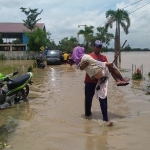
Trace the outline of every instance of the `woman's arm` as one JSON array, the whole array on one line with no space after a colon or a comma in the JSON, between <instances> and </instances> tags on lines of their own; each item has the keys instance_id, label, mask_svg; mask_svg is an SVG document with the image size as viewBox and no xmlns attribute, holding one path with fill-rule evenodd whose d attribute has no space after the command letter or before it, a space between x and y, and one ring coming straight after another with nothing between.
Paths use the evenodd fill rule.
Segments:
<instances>
[{"instance_id":1,"label":"woman's arm","mask_svg":"<svg viewBox=\"0 0 150 150\"><path fill-rule=\"evenodd\" d=\"M88 62L84 61L80 64L80 70L84 70L89 64Z\"/></svg>"}]
</instances>

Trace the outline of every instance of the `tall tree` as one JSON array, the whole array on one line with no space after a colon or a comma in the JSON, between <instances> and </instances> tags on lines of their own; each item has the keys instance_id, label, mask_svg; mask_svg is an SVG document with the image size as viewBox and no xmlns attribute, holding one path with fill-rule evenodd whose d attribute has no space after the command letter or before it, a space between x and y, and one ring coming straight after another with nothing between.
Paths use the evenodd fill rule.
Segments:
<instances>
[{"instance_id":1,"label":"tall tree","mask_svg":"<svg viewBox=\"0 0 150 150\"><path fill-rule=\"evenodd\" d=\"M46 32L41 29L38 27L31 33L32 32L28 32L26 33L28 40L28 45L27 43L29 50L36 51L40 51L41 46L42 47L45 47L47 43L47 41Z\"/></svg>"},{"instance_id":2,"label":"tall tree","mask_svg":"<svg viewBox=\"0 0 150 150\"><path fill-rule=\"evenodd\" d=\"M107 28L102 27L98 27L97 30L96 37L94 38L97 38L93 40L95 41L97 39L101 40L103 44L104 43L107 47L109 45L111 40L114 39L114 35L111 33L107 33L109 32L105 29Z\"/></svg>"},{"instance_id":3,"label":"tall tree","mask_svg":"<svg viewBox=\"0 0 150 150\"><path fill-rule=\"evenodd\" d=\"M58 49L56 44L52 39L51 41L50 39L49 44L47 44L47 45L50 50L57 49Z\"/></svg>"},{"instance_id":4,"label":"tall tree","mask_svg":"<svg viewBox=\"0 0 150 150\"><path fill-rule=\"evenodd\" d=\"M113 10L108 10L106 13L106 17L108 20L106 24L105 23L105 27L107 30L110 26L111 29L113 27L113 23L116 22L115 40L114 46L115 50L115 54L114 56L115 58L117 54L120 49L120 26L121 26L126 34L130 33L129 32L128 30L130 26L130 20L128 12L124 10L120 9L116 10L117 11ZM115 62L116 66L118 66L118 60L117 58ZM121 54L120 52L119 58L119 62L121 62Z\"/></svg>"},{"instance_id":5,"label":"tall tree","mask_svg":"<svg viewBox=\"0 0 150 150\"><path fill-rule=\"evenodd\" d=\"M73 48L78 45L78 42L76 38L75 37L71 37L70 39L67 37L63 38L60 42L59 40L59 47L61 51L69 53L72 52Z\"/></svg>"},{"instance_id":6,"label":"tall tree","mask_svg":"<svg viewBox=\"0 0 150 150\"><path fill-rule=\"evenodd\" d=\"M93 36L94 30L93 32L94 26L86 26L85 24L85 29L83 30L78 30L80 31L76 34L80 35L80 34L84 36L84 39L86 43L85 47L85 51L88 52L89 50L88 51L89 47L89 42L90 40Z\"/></svg>"},{"instance_id":7,"label":"tall tree","mask_svg":"<svg viewBox=\"0 0 150 150\"><path fill-rule=\"evenodd\" d=\"M29 10L25 10L28 8L25 8L21 7L20 10L21 8L22 12L24 12L27 17L26 21L25 19L24 21L23 19L24 25L25 26L30 30L32 31L35 27L37 22L42 18L36 20L36 19L38 16L39 15L42 13L43 9L38 13L38 11L37 13L38 9L30 9L29 7Z\"/></svg>"}]
</instances>

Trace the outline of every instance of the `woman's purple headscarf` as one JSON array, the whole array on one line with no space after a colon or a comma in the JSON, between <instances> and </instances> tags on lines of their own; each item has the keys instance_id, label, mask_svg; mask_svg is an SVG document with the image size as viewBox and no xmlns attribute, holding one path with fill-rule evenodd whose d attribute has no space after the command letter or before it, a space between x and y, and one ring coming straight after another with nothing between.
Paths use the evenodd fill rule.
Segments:
<instances>
[{"instance_id":1,"label":"woman's purple headscarf","mask_svg":"<svg viewBox=\"0 0 150 150\"><path fill-rule=\"evenodd\" d=\"M72 56L74 61L76 65L78 65L82 58L84 54L84 47L83 47L78 46L74 48Z\"/></svg>"}]
</instances>

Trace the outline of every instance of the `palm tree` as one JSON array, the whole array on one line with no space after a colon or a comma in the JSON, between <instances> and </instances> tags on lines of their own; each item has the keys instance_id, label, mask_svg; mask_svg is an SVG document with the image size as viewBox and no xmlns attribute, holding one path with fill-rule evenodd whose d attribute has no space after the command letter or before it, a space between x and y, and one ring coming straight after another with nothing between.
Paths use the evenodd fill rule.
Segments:
<instances>
[{"instance_id":1,"label":"palm tree","mask_svg":"<svg viewBox=\"0 0 150 150\"><path fill-rule=\"evenodd\" d=\"M91 38L92 35L93 37L94 30L93 32L94 26L86 26L85 24L85 29L83 30L78 30L80 31L76 34L80 35L80 34L84 36L84 39L86 43L85 46L85 51L88 52L89 46L89 42Z\"/></svg>"},{"instance_id":2,"label":"palm tree","mask_svg":"<svg viewBox=\"0 0 150 150\"><path fill-rule=\"evenodd\" d=\"M97 27L96 39L94 40L98 39L102 41L102 43L103 43L107 46L108 46L111 40L114 39L114 35L112 33L108 33L108 29L107 31L105 27Z\"/></svg>"},{"instance_id":3,"label":"palm tree","mask_svg":"<svg viewBox=\"0 0 150 150\"><path fill-rule=\"evenodd\" d=\"M118 9L119 10L114 11L116 10L108 10L106 13L106 18L108 19L106 25L105 23L105 27L107 30L109 26L111 28L113 27L113 23L116 22L115 40L114 46L115 50L115 54L114 56L115 58L117 54L120 49L120 26L121 26L126 34L130 33L129 32L128 30L130 26L130 20L128 12L124 10ZM121 62L121 54L120 52L119 58L119 62ZM116 66L118 65L118 58L115 62Z\"/></svg>"}]
</instances>

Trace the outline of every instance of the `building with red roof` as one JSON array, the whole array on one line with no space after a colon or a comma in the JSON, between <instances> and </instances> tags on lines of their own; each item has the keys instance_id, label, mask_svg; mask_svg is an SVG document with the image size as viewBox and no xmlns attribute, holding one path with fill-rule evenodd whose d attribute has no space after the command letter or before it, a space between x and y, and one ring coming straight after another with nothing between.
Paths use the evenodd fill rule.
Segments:
<instances>
[{"instance_id":1,"label":"building with red roof","mask_svg":"<svg viewBox=\"0 0 150 150\"><path fill-rule=\"evenodd\" d=\"M7 45L8 41L10 41L10 39L20 39L22 42L22 46L23 44L26 48L27 46L27 38L25 32L31 31L22 23L6 23L0 22L0 33L2 36L2 37L6 42ZM41 29L46 32L46 29L44 23L38 23L35 25ZM4 44L0 44L0 46L4 46Z\"/></svg>"},{"instance_id":2,"label":"building with red roof","mask_svg":"<svg viewBox=\"0 0 150 150\"><path fill-rule=\"evenodd\" d=\"M4 23L0 22L0 34L1 34L3 39L6 39L7 42L7 39L11 39L12 38L17 39L21 39L22 43L22 44L26 44L27 43L27 39L25 33L25 32L30 31L23 23ZM46 29L44 23L37 23L36 26L45 31L46 31Z\"/></svg>"}]
</instances>

